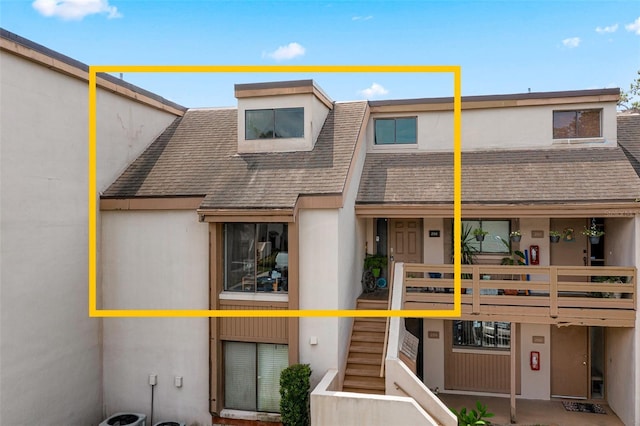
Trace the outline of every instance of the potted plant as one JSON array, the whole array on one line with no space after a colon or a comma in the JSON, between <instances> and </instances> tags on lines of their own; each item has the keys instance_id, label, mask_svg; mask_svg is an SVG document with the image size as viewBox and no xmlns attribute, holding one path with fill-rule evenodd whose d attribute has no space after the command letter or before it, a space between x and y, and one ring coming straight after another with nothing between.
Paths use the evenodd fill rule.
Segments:
<instances>
[{"instance_id":1,"label":"potted plant","mask_svg":"<svg viewBox=\"0 0 640 426\"><path fill-rule=\"evenodd\" d=\"M485 236L488 234L488 231L485 231L481 228L477 228L473 230L473 234L475 237L477 241L483 241Z\"/></svg>"},{"instance_id":2,"label":"potted plant","mask_svg":"<svg viewBox=\"0 0 640 426\"><path fill-rule=\"evenodd\" d=\"M365 269L369 269L372 273L374 277L378 278L381 274L381 270L387 265L387 257L379 254L368 254L365 258L364 265Z\"/></svg>"},{"instance_id":3,"label":"potted plant","mask_svg":"<svg viewBox=\"0 0 640 426\"><path fill-rule=\"evenodd\" d=\"M512 242L520 242L521 240L522 235L520 230L514 230L516 231L512 231L509 236Z\"/></svg>"},{"instance_id":4,"label":"potted plant","mask_svg":"<svg viewBox=\"0 0 640 426\"><path fill-rule=\"evenodd\" d=\"M563 231L563 240L568 242L572 242L575 241L573 228L565 228Z\"/></svg>"},{"instance_id":5,"label":"potted plant","mask_svg":"<svg viewBox=\"0 0 640 426\"><path fill-rule=\"evenodd\" d=\"M604 235L604 231L600 230L595 223L591 223L593 224L588 228L586 226L582 232L582 234L588 237L592 245L593 244L598 244L600 240L600 237Z\"/></svg>"},{"instance_id":6,"label":"potted plant","mask_svg":"<svg viewBox=\"0 0 640 426\"><path fill-rule=\"evenodd\" d=\"M549 233L550 241L552 243L558 243L562 235L560 232L553 230L552 229Z\"/></svg>"}]
</instances>

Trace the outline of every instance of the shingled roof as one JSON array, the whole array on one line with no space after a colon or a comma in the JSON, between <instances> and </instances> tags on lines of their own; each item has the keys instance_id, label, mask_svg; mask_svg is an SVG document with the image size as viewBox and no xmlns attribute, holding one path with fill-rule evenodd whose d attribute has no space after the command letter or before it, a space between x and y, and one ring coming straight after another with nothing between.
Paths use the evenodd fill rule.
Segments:
<instances>
[{"instance_id":1,"label":"shingled roof","mask_svg":"<svg viewBox=\"0 0 640 426\"><path fill-rule=\"evenodd\" d=\"M589 149L564 149L463 152L462 203L495 204L550 204L568 202L605 202L634 200L640 197L640 181L621 148L593 148ZM369 153L366 159L357 200L357 204L434 204L453 203L453 157L451 153L419 153L403 154Z\"/></svg>"},{"instance_id":2,"label":"shingled roof","mask_svg":"<svg viewBox=\"0 0 640 426\"><path fill-rule=\"evenodd\" d=\"M617 118L618 128L618 142L627 157L639 176L640 176L640 113L631 113L633 114L623 113L619 114Z\"/></svg>"},{"instance_id":3,"label":"shingled roof","mask_svg":"<svg viewBox=\"0 0 640 426\"><path fill-rule=\"evenodd\" d=\"M299 195L341 194L344 189L348 172L367 106L366 102L336 103L326 120L313 150L306 152L237 154L237 109L196 109L187 111L184 117L176 119L124 173L102 194L104 198L204 196L201 209L218 209L293 208Z\"/></svg>"}]
</instances>

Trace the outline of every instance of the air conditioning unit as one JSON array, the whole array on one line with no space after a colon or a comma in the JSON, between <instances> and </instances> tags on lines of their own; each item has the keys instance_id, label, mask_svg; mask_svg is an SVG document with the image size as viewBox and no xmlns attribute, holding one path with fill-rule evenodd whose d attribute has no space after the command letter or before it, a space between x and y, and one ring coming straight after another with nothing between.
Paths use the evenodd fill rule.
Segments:
<instances>
[{"instance_id":1,"label":"air conditioning unit","mask_svg":"<svg viewBox=\"0 0 640 426\"><path fill-rule=\"evenodd\" d=\"M103 421L99 426L146 426L146 415L138 413L116 413Z\"/></svg>"},{"instance_id":2,"label":"air conditioning unit","mask_svg":"<svg viewBox=\"0 0 640 426\"><path fill-rule=\"evenodd\" d=\"M154 426L186 426L186 424L181 422L171 421L165 421L163 422L155 423Z\"/></svg>"}]
</instances>

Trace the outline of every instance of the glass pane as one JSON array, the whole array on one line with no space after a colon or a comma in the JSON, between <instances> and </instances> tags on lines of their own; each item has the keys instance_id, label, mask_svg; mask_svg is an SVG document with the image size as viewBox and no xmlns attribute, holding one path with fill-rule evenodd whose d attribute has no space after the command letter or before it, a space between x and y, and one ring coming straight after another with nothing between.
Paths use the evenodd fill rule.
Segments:
<instances>
[{"instance_id":1,"label":"glass pane","mask_svg":"<svg viewBox=\"0 0 640 426\"><path fill-rule=\"evenodd\" d=\"M245 111L245 138L248 140L252 139L273 138L274 136L274 111L270 109L264 110L249 110Z\"/></svg>"},{"instance_id":2,"label":"glass pane","mask_svg":"<svg viewBox=\"0 0 640 426\"><path fill-rule=\"evenodd\" d=\"M583 138L594 137L601 137L600 120L600 110L588 110L586 111L577 111L577 137Z\"/></svg>"},{"instance_id":3,"label":"glass pane","mask_svg":"<svg viewBox=\"0 0 640 426\"><path fill-rule=\"evenodd\" d=\"M304 108L284 108L275 110L275 137L280 138L299 138L304 137Z\"/></svg>"},{"instance_id":4,"label":"glass pane","mask_svg":"<svg viewBox=\"0 0 640 426\"><path fill-rule=\"evenodd\" d=\"M288 231L287 224L279 223L263 223L257 225L257 291L271 292L276 291L286 292L288 289Z\"/></svg>"},{"instance_id":5,"label":"glass pane","mask_svg":"<svg viewBox=\"0 0 640 426\"><path fill-rule=\"evenodd\" d=\"M396 120L396 144L415 144L417 139L416 138L416 118L400 118Z\"/></svg>"},{"instance_id":6,"label":"glass pane","mask_svg":"<svg viewBox=\"0 0 640 426\"><path fill-rule=\"evenodd\" d=\"M553 138L556 139L571 138L576 137L576 111L553 111Z\"/></svg>"},{"instance_id":7,"label":"glass pane","mask_svg":"<svg viewBox=\"0 0 640 426\"><path fill-rule=\"evenodd\" d=\"M395 119L376 119L375 122L375 144L393 144L395 141Z\"/></svg>"},{"instance_id":8,"label":"glass pane","mask_svg":"<svg viewBox=\"0 0 640 426\"><path fill-rule=\"evenodd\" d=\"M469 238L467 244L471 247L475 248L479 252L481 248L480 242L477 241L473 235L473 230L477 229L481 227L481 222L476 220L477 221L471 220L463 220L462 225L463 229L467 226L470 230Z\"/></svg>"},{"instance_id":9,"label":"glass pane","mask_svg":"<svg viewBox=\"0 0 640 426\"><path fill-rule=\"evenodd\" d=\"M488 221L482 220L482 226L483 230L489 232L489 234L485 236L484 240L481 244L481 251L487 253L503 253L508 252L508 247L503 242L503 241L508 243L509 239L509 229L510 223L508 220L500 221Z\"/></svg>"},{"instance_id":10,"label":"glass pane","mask_svg":"<svg viewBox=\"0 0 640 426\"><path fill-rule=\"evenodd\" d=\"M224 289L227 291L249 291L253 292L255 289L255 260L256 256L255 237L255 224L232 223L225 224L225 228L224 279Z\"/></svg>"},{"instance_id":11,"label":"glass pane","mask_svg":"<svg viewBox=\"0 0 640 426\"><path fill-rule=\"evenodd\" d=\"M280 376L282 370L288 366L288 345L258 344L258 411L271 412L280 412L280 394L279 390Z\"/></svg>"},{"instance_id":12,"label":"glass pane","mask_svg":"<svg viewBox=\"0 0 640 426\"><path fill-rule=\"evenodd\" d=\"M224 342L224 369L225 397L224 406L227 408L243 410L256 411L256 347L254 343L231 342Z\"/></svg>"},{"instance_id":13,"label":"glass pane","mask_svg":"<svg viewBox=\"0 0 640 426\"><path fill-rule=\"evenodd\" d=\"M510 322L476 321L453 321L453 346L493 348L510 349Z\"/></svg>"}]
</instances>

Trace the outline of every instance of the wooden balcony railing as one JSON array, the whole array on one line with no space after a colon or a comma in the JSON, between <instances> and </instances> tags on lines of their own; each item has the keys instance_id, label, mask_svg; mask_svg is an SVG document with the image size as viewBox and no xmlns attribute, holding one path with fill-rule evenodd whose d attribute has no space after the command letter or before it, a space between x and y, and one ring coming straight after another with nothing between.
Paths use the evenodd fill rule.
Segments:
<instances>
[{"instance_id":1,"label":"wooden balcony railing","mask_svg":"<svg viewBox=\"0 0 640 426\"><path fill-rule=\"evenodd\" d=\"M462 316L509 321L547 323L572 323L588 325L635 326L637 270L632 267L523 266L470 265L462 265ZM403 269L404 309L453 309L453 265L405 264Z\"/></svg>"}]
</instances>

